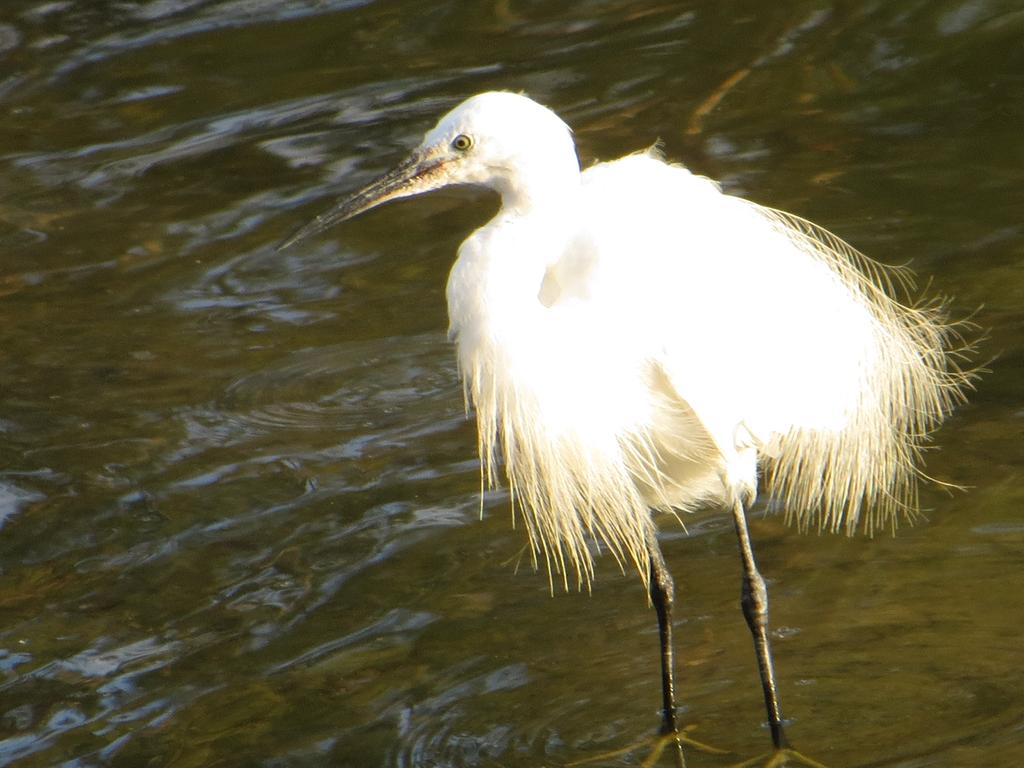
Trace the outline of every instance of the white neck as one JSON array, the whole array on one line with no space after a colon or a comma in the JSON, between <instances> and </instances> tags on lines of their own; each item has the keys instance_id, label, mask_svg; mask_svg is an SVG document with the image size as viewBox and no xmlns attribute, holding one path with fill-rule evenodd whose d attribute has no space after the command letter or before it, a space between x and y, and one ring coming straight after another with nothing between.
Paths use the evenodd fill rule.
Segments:
<instances>
[{"instance_id":1,"label":"white neck","mask_svg":"<svg viewBox=\"0 0 1024 768\"><path fill-rule=\"evenodd\" d=\"M580 187L581 175L575 153L557 152L534 156L529 159L519 159L514 166L496 174L491 181L493 187L501 195L503 212L521 215L558 211L564 207L568 201L574 200Z\"/></svg>"}]
</instances>

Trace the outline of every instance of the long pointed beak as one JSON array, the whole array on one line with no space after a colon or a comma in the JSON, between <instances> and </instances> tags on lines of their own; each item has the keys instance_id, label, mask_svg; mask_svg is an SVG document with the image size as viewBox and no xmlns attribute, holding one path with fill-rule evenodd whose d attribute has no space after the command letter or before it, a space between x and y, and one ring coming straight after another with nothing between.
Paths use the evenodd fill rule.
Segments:
<instances>
[{"instance_id":1,"label":"long pointed beak","mask_svg":"<svg viewBox=\"0 0 1024 768\"><path fill-rule=\"evenodd\" d=\"M414 195L440 187L447 183L446 158L423 152L417 151L393 169L361 189L344 198L333 207L299 229L277 246L276 250L281 251L304 239L311 237L388 201Z\"/></svg>"}]
</instances>

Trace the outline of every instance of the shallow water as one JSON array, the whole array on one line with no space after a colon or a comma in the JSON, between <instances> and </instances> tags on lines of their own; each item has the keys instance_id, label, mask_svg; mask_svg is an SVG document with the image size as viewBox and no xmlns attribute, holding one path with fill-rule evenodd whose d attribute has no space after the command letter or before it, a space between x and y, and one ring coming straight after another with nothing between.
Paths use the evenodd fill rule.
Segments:
<instances>
[{"instance_id":1,"label":"shallow water","mask_svg":"<svg viewBox=\"0 0 1024 768\"><path fill-rule=\"evenodd\" d=\"M391 206L281 255L273 245L339 194L387 167L444 111L466 95L491 88L522 89L560 112L574 128L585 163L663 141L666 153L755 200L815 219L883 262L908 263L988 332L980 357L991 371L940 435L927 472L969 491L925 490L926 523L874 540L803 536L760 514L753 526L760 564L771 582L776 656L792 740L829 766L1012 766L1024 764L1024 676L1021 647L1024 312L1024 143L1024 11L997 1L870 3L452 3L232 0L164 0L146 3L6 2L0 17L0 565L0 765L555 766L647 739L658 725L657 629L638 582L602 560L592 595L549 594L546 576L531 573L503 493L488 494L481 509L473 427L465 418L445 326L443 283L457 243L495 208L491 197L458 191ZM678 641L683 718L697 737L735 753L730 759L691 754L690 765L726 765L769 744L749 639L738 610L738 564L726 519L706 514L683 532L666 523L665 550L681 593ZM634 765L642 751L600 763Z\"/></svg>"}]
</instances>

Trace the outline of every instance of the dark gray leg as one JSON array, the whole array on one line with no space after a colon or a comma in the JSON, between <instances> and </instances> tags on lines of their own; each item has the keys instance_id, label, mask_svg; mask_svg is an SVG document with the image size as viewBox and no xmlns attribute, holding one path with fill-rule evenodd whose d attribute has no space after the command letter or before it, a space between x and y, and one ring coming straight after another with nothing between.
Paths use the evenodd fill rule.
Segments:
<instances>
[{"instance_id":1,"label":"dark gray leg","mask_svg":"<svg viewBox=\"0 0 1024 768\"><path fill-rule=\"evenodd\" d=\"M773 743L776 749L787 749L788 743L783 728L781 711L775 678L774 668L768 634L768 603L766 585L757 568L751 544L744 507L741 501L734 502L733 515L743 566L743 578L741 598L742 609L753 638Z\"/></svg>"},{"instance_id":2,"label":"dark gray leg","mask_svg":"<svg viewBox=\"0 0 1024 768\"><path fill-rule=\"evenodd\" d=\"M652 525L647 544L650 560L650 597L658 616L661 658L663 705L663 716L661 732L664 736L674 735L678 737L674 693L674 659L672 637L672 612L674 601L674 583L665 561ZM676 747L677 765L684 765L681 745L677 737L675 743Z\"/></svg>"}]
</instances>

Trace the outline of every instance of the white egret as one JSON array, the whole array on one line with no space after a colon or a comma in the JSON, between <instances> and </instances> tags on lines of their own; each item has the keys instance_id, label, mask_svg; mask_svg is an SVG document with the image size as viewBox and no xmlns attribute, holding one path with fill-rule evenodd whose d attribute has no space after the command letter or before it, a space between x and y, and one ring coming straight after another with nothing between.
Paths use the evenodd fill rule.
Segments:
<instances>
[{"instance_id":1,"label":"white egret","mask_svg":"<svg viewBox=\"0 0 1024 768\"><path fill-rule=\"evenodd\" d=\"M849 532L895 527L899 518L914 516L920 448L962 395L968 380L955 361L959 337L940 303L899 303L896 293L908 274L874 263L828 232L802 219L723 193L715 182L663 161L654 149L581 170L570 130L553 112L522 95L493 91L473 96L444 116L407 160L295 233L281 248L391 200L455 184L478 184L500 193L501 210L462 244L446 285L450 324L468 405L476 412L483 477L493 486L500 463L537 559L568 585L588 586L594 570L588 541L601 541L620 562L633 564L644 581L660 622L664 734L677 734L672 659L673 583L658 544L651 511L674 513L711 505L732 511L743 568L741 604L754 641L774 748L787 748L769 643L767 593L753 556L746 519L760 480L768 500L800 528Z\"/></svg>"}]
</instances>

